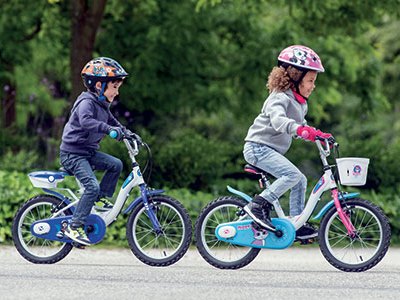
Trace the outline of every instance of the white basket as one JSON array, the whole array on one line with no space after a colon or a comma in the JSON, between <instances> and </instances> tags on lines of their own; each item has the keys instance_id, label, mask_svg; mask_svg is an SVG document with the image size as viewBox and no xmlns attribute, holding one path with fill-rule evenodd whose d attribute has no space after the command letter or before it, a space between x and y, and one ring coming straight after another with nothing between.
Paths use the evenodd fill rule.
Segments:
<instances>
[{"instance_id":1,"label":"white basket","mask_svg":"<svg viewBox=\"0 0 400 300\"><path fill-rule=\"evenodd\" d=\"M368 172L369 158L346 157L348 158L340 158L336 159L341 185L357 186L363 186L366 182Z\"/></svg>"}]
</instances>

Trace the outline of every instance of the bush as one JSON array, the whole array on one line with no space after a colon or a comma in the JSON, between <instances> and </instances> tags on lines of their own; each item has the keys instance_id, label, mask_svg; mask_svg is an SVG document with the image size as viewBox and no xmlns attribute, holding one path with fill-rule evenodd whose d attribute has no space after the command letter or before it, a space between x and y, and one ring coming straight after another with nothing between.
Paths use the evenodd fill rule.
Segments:
<instances>
[{"instance_id":1,"label":"bush","mask_svg":"<svg viewBox=\"0 0 400 300\"><path fill-rule=\"evenodd\" d=\"M195 190L203 190L209 188L210 184L223 175L225 171L229 166L231 159L230 146L226 143L207 138L190 129L179 130L176 135L170 140L162 145L159 145L154 151L155 166L154 179L159 183L176 188L187 188Z\"/></svg>"},{"instance_id":2,"label":"bush","mask_svg":"<svg viewBox=\"0 0 400 300\"><path fill-rule=\"evenodd\" d=\"M26 174L15 172L17 171L10 172L0 171L0 242L10 242L12 238L11 233L11 227L13 218L20 206L27 200L35 195L35 191L31 185L28 177Z\"/></svg>"},{"instance_id":3,"label":"bush","mask_svg":"<svg viewBox=\"0 0 400 300\"><path fill-rule=\"evenodd\" d=\"M0 171L0 243L11 243L12 239L11 232L11 227L13 218L19 208L24 202L32 197L41 193L40 189L35 189L31 184L26 174L17 172L10 172ZM211 201L215 199L219 196L231 194L226 189L227 184L252 196L252 194L260 191L255 185L256 181L240 180L221 180L219 186L215 188L214 193L208 193L199 191L195 192L185 188L179 189L165 188L165 194L170 196L181 202L188 211L192 221L193 227L201 210ZM373 191L368 191L362 190L361 197L372 202L381 207L389 219L392 230L392 243L399 243L400 229L400 190L386 190L379 194ZM122 246L127 247L126 234L126 224L128 215L121 214L115 222L109 227L102 243L104 245ZM126 205L132 202L139 194L138 189L134 189L131 193ZM75 181L71 177L65 180L65 186L74 189ZM287 211L288 205L288 193L281 200L282 207ZM322 206L324 201L330 201L328 193L319 206ZM123 181L121 180L117 188L117 192ZM351 191L357 191L357 190L351 187ZM316 212L320 211L317 207Z\"/></svg>"}]
</instances>

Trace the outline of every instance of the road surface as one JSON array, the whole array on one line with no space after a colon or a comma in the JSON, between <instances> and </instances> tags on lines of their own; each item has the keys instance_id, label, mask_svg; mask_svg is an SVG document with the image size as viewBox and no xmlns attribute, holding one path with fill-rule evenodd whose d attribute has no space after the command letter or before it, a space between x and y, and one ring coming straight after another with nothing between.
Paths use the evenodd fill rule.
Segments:
<instances>
[{"instance_id":1,"label":"road surface","mask_svg":"<svg viewBox=\"0 0 400 300\"><path fill-rule=\"evenodd\" d=\"M142 263L127 249L106 249L95 246L84 250L74 249L65 259L54 265L35 265L24 260L12 246L0 246L0 299L112 299L116 300L129 299L186 299L283 299L400 299L400 248L390 248L385 258L375 268L363 273L345 273L335 269L325 260L317 247L294 247L284 250L262 250L257 258L248 266L239 270L220 270L208 265L194 249L190 249L181 261L172 266L161 268L147 266Z\"/></svg>"}]
</instances>

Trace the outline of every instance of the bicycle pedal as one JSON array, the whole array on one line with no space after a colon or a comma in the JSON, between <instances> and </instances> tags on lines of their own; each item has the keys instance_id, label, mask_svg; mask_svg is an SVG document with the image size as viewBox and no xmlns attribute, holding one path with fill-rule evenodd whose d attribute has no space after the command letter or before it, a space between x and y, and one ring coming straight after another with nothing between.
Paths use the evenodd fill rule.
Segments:
<instances>
[{"instance_id":1,"label":"bicycle pedal","mask_svg":"<svg viewBox=\"0 0 400 300\"><path fill-rule=\"evenodd\" d=\"M82 250L83 250L87 247L86 246L76 242L72 242L72 245L76 248Z\"/></svg>"},{"instance_id":2,"label":"bicycle pedal","mask_svg":"<svg viewBox=\"0 0 400 300\"><path fill-rule=\"evenodd\" d=\"M236 212L236 214L239 218L240 217L245 215L246 213L243 209L243 208L239 210Z\"/></svg>"},{"instance_id":3,"label":"bicycle pedal","mask_svg":"<svg viewBox=\"0 0 400 300\"><path fill-rule=\"evenodd\" d=\"M296 238L296 240L294 240L300 242L300 245L307 245L312 244L317 241L316 240L315 238L304 239L300 239Z\"/></svg>"}]
</instances>

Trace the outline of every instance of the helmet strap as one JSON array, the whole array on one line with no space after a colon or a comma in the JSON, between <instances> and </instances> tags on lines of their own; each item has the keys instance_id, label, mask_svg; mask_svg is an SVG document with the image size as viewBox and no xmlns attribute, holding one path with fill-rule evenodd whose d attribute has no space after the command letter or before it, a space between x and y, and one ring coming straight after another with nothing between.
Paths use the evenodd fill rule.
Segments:
<instances>
[{"instance_id":1,"label":"helmet strap","mask_svg":"<svg viewBox=\"0 0 400 300\"><path fill-rule=\"evenodd\" d=\"M294 85L295 89L296 92L305 99L308 100L308 98L303 96L300 92L299 87L300 82L301 82L309 70L301 68L301 69L299 68L284 62L278 61L278 66L282 67L286 69L290 66L291 66L298 70L302 72L300 76L297 80L294 80L288 73L288 76L290 80Z\"/></svg>"},{"instance_id":2,"label":"helmet strap","mask_svg":"<svg viewBox=\"0 0 400 300\"><path fill-rule=\"evenodd\" d=\"M106 101L106 97L104 96L104 92L107 85L107 82L102 82L102 85L98 98L100 101Z\"/></svg>"},{"instance_id":3,"label":"helmet strap","mask_svg":"<svg viewBox=\"0 0 400 300\"><path fill-rule=\"evenodd\" d=\"M299 85L305 76L307 72L308 71L303 71L300 77L298 78L300 79L294 80L289 76L290 80L294 83L294 87L295 87L297 93L305 99L308 100L308 98L304 96L300 93Z\"/></svg>"}]
</instances>

